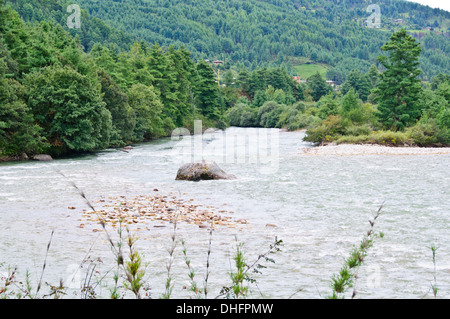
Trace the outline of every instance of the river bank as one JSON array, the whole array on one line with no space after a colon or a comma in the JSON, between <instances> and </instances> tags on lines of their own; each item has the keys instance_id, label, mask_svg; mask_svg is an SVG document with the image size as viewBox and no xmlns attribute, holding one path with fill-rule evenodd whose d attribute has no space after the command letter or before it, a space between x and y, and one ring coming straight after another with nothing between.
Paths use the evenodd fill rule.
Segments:
<instances>
[{"instance_id":1,"label":"river bank","mask_svg":"<svg viewBox=\"0 0 450 319\"><path fill-rule=\"evenodd\" d=\"M427 155L450 154L450 147L435 148L427 147L399 147L378 145L366 144L327 144L329 145L307 148L303 148L301 154L306 155L320 156L329 155L345 156L364 155Z\"/></svg>"}]
</instances>

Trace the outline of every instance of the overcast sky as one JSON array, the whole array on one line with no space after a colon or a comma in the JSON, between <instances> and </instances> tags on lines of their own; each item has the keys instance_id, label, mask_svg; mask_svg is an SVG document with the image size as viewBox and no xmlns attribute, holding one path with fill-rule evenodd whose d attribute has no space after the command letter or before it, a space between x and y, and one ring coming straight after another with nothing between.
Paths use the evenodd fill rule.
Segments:
<instances>
[{"instance_id":1,"label":"overcast sky","mask_svg":"<svg viewBox=\"0 0 450 319\"><path fill-rule=\"evenodd\" d=\"M405 0L407 1L419 3L425 5L427 5L433 8L438 8L443 9L447 11L450 11L450 1L448 0Z\"/></svg>"}]
</instances>

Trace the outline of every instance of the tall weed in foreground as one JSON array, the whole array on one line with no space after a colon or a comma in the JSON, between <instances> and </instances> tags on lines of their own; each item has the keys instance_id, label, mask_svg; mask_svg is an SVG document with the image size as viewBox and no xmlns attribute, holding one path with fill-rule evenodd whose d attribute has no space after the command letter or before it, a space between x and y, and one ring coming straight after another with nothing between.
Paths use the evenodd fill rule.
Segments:
<instances>
[{"instance_id":1,"label":"tall weed in foreground","mask_svg":"<svg viewBox=\"0 0 450 319\"><path fill-rule=\"evenodd\" d=\"M430 249L432 253L433 271L433 281L431 284L430 290L432 291L434 298L437 298L438 289L437 282L437 275L436 262L436 258L438 247L437 247L434 245L433 244L430 248ZM428 293L428 292L423 296L424 298Z\"/></svg>"},{"instance_id":2,"label":"tall weed in foreground","mask_svg":"<svg viewBox=\"0 0 450 319\"><path fill-rule=\"evenodd\" d=\"M351 297L354 298L356 294L355 282L358 277L357 274L359 268L363 263L368 251L372 246L376 238L385 236L381 233L374 233L374 226L377 219L380 215L383 205L381 205L373 219L374 220L369 220L370 228L359 245L354 247L351 252L349 257L345 260L344 264L338 273L332 276L331 281L332 294L327 298L334 299L345 298L345 294L350 288L354 288Z\"/></svg>"},{"instance_id":3,"label":"tall weed in foreground","mask_svg":"<svg viewBox=\"0 0 450 319\"><path fill-rule=\"evenodd\" d=\"M213 224L211 224L209 231L209 242L206 261L206 269L204 279L204 285L201 289L195 279L195 269L191 266L191 261L188 256L187 251L187 247L185 241L181 238L181 243L184 249L182 250L185 262L188 269L188 275L190 286L189 291L193 292L196 299L201 299L203 294L206 300L208 296L208 282L210 271L210 261L212 240L213 228Z\"/></svg>"},{"instance_id":4,"label":"tall weed in foreground","mask_svg":"<svg viewBox=\"0 0 450 319\"><path fill-rule=\"evenodd\" d=\"M238 299L241 298L248 298L249 288L246 283L256 284L256 280L251 275L252 273L261 274L261 269L267 268L263 262L268 262L275 263L275 260L268 256L281 251L281 246L283 245L283 241L275 237L274 242L270 245L268 250L264 253L259 255L257 259L251 264L247 264L243 251L244 243L236 243L236 251L233 259L235 263L235 270L230 273L231 285L223 287L220 293L216 298L221 297Z\"/></svg>"}]
</instances>

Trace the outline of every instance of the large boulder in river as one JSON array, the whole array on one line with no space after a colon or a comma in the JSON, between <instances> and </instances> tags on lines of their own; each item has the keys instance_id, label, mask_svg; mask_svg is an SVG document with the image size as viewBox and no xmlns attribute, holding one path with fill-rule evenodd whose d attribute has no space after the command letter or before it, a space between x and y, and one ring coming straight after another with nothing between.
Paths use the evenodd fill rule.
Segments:
<instances>
[{"instance_id":1,"label":"large boulder in river","mask_svg":"<svg viewBox=\"0 0 450 319\"><path fill-rule=\"evenodd\" d=\"M50 155L44 154L40 154L38 155L34 155L33 158L34 160L41 161L52 161L53 159Z\"/></svg>"},{"instance_id":2,"label":"large boulder in river","mask_svg":"<svg viewBox=\"0 0 450 319\"><path fill-rule=\"evenodd\" d=\"M218 180L223 179L227 180L236 179L235 175L228 174L219 167L215 162L211 161L204 161L198 162L188 163L179 168L176 178L176 180L198 181L203 180Z\"/></svg>"}]
</instances>

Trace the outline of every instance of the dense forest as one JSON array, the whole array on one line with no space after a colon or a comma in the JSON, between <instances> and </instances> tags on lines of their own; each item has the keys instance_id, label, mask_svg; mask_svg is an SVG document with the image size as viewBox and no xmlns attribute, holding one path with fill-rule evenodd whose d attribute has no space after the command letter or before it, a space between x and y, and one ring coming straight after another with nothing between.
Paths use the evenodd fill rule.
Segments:
<instances>
[{"instance_id":1,"label":"dense forest","mask_svg":"<svg viewBox=\"0 0 450 319\"><path fill-rule=\"evenodd\" d=\"M54 156L94 151L167 136L177 127L192 129L193 121L200 118L206 127L224 128L229 125L248 127L277 127L291 130L307 129L307 140L316 143L374 143L394 145L441 146L450 144L450 97L448 13L400 1L386 1L386 25L403 10L409 10L408 26L412 29L394 31L371 29L361 25L365 12L367 1L283 1L114 1L80 2L90 10L81 10L81 29L67 28L67 4L56 0L24 1L0 1L0 157L21 158L44 152ZM300 84L292 78L292 63L299 60L330 65L326 76L338 79L332 87L321 73L315 73ZM429 32L419 41L411 30L426 27L434 18L433 27L439 34ZM223 58L224 64L216 65L210 61ZM105 22L90 15L100 15Z\"/></svg>"},{"instance_id":2,"label":"dense forest","mask_svg":"<svg viewBox=\"0 0 450 319\"><path fill-rule=\"evenodd\" d=\"M350 71L356 68L363 72L367 71L381 53L380 49L394 31L404 28L420 39L423 50L420 60L423 72L420 77L428 81L440 72L450 73L450 56L442 53L450 51L450 13L401 0L380 0L376 1L358 0L263 0L228 0L224 1L202 0L104 0L100 1L80 0L76 2L85 11L82 20L85 28L80 36L83 44L88 51L103 35L106 43L118 38L96 20L89 21L89 16L99 18L115 29L127 34L134 40L142 40L164 46L174 45L178 47L182 45L190 51L195 59L224 60L227 67L245 68L252 70L264 67L282 67L293 75L297 71L296 66L308 63L318 64L325 68L327 78L342 84ZM371 14L366 8L372 3L379 5L381 12L381 29L365 27L365 22ZM30 7L25 13L23 9L30 0L14 0L14 8L30 21L42 19L39 13L31 14ZM53 14L47 11L45 19L51 16L57 21L62 20L60 10ZM48 7L49 0L33 1L33 6ZM123 47L123 43L117 42L118 47Z\"/></svg>"},{"instance_id":3,"label":"dense forest","mask_svg":"<svg viewBox=\"0 0 450 319\"><path fill-rule=\"evenodd\" d=\"M216 82L216 76L211 66L203 61L195 62L188 51L182 47L176 49L172 46L163 48L156 44L151 46L144 42L135 42L128 50L118 51L98 43L94 45L89 53L83 52L79 36L73 37L61 24L45 21L25 23L19 14L0 1L0 156L18 156L45 152L56 156L98 150L113 146L119 146L169 135L174 128L180 126L191 127L194 119L201 119L209 126L225 127L223 114L227 101Z\"/></svg>"},{"instance_id":4,"label":"dense forest","mask_svg":"<svg viewBox=\"0 0 450 319\"><path fill-rule=\"evenodd\" d=\"M231 125L245 127L285 128L289 130L306 129L305 141L321 144L338 143L375 144L394 146L450 146L450 74L439 73L429 83L421 81L419 77L422 72L419 61L423 48L405 29L393 33L389 39L380 49L384 53L376 58L382 66L381 72L374 63L365 74L357 69L351 70L342 86L332 86L318 73L311 76L295 90L280 86L272 87L275 82L265 83L264 69L251 72L244 71L239 74L237 87L251 98L239 98L236 105L226 112Z\"/></svg>"}]
</instances>

